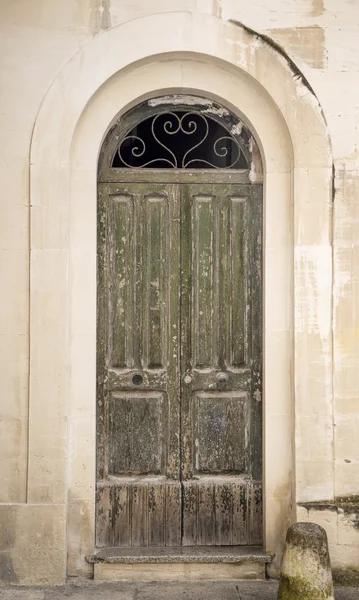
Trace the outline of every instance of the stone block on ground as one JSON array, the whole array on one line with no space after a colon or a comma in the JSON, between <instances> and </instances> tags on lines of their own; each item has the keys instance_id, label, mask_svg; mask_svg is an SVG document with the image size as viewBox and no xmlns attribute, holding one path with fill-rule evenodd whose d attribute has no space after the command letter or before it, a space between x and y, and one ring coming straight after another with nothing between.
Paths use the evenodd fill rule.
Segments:
<instances>
[{"instance_id":1,"label":"stone block on ground","mask_svg":"<svg viewBox=\"0 0 359 600\"><path fill-rule=\"evenodd\" d=\"M285 549L283 559L278 596L278 600L334 600L334 594L327 535L322 527L314 523L306 522L293 524L287 532Z\"/></svg>"}]
</instances>

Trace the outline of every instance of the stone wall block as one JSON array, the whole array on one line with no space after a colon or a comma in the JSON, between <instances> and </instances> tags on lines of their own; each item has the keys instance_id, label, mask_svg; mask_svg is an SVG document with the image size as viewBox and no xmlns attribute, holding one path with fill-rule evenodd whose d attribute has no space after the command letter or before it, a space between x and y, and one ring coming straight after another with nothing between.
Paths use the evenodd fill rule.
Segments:
<instances>
[{"instance_id":1,"label":"stone wall block","mask_svg":"<svg viewBox=\"0 0 359 600\"><path fill-rule=\"evenodd\" d=\"M334 464L335 472L335 492L336 496L343 496L358 495L359 467L357 460L350 459L346 458L347 459L336 459ZM352 456L355 450L353 450L351 454Z\"/></svg>"},{"instance_id":2,"label":"stone wall block","mask_svg":"<svg viewBox=\"0 0 359 600\"><path fill-rule=\"evenodd\" d=\"M1 480L0 493L0 502L22 502L26 500L26 484L28 440L28 351L29 339L27 335L8 332L0 336L0 386L1 390L0 413L0 476Z\"/></svg>"},{"instance_id":3,"label":"stone wall block","mask_svg":"<svg viewBox=\"0 0 359 600\"><path fill-rule=\"evenodd\" d=\"M83 498L77 500L73 498L69 501L68 510L68 523L69 527L68 532L68 555L67 574L69 577L74 576L92 577L93 571L93 565L89 565L85 559L86 555L92 554L94 549L93 545L93 541L95 534L93 526L94 522L95 504L95 496L93 492L91 499L87 500Z\"/></svg>"},{"instance_id":4,"label":"stone wall block","mask_svg":"<svg viewBox=\"0 0 359 600\"><path fill-rule=\"evenodd\" d=\"M0 508L0 583L21 583L21 585L60 585L65 583L66 564L65 531L66 510L64 505L33 505L29 504L17 505L10 505L2 504Z\"/></svg>"},{"instance_id":5,"label":"stone wall block","mask_svg":"<svg viewBox=\"0 0 359 600\"><path fill-rule=\"evenodd\" d=\"M327 199L331 196L332 182L332 169L326 167L318 169L310 170L307 168L294 168L294 179L295 195L297 200L294 206L294 242L296 246L331 245L332 241L332 224L333 214L332 203ZM318 228L318 217L320 214L321 224Z\"/></svg>"},{"instance_id":6,"label":"stone wall block","mask_svg":"<svg viewBox=\"0 0 359 600\"><path fill-rule=\"evenodd\" d=\"M338 509L338 545L351 546L359 548L359 504L356 509L351 510L345 509L347 510Z\"/></svg>"},{"instance_id":7,"label":"stone wall block","mask_svg":"<svg viewBox=\"0 0 359 600\"><path fill-rule=\"evenodd\" d=\"M332 499L334 494L333 465L333 461L320 461L296 460L296 496L297 502L305 502L315 500Z\"/></svg>"}]
</instances>

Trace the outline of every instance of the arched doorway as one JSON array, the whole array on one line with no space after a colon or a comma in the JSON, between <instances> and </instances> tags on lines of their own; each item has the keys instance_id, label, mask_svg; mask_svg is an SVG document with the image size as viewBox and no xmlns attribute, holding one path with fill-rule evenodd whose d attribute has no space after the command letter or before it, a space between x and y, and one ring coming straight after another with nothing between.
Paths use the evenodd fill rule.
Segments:
<instances>
[{"instance_id":1,"label":"arched doorway","mask_svg":"<svg viewBox=\"0 0 359 600\"><path fill-rule=\"evenodd\" d=\"M97 335L97 458L96 547L150 547L262 545L262 171L258 148L250 131L226 107L191 96L168 96L148 101L126 113L107 134L100 155L98 179L98 304Z\"/></svg>"}]
</instances>

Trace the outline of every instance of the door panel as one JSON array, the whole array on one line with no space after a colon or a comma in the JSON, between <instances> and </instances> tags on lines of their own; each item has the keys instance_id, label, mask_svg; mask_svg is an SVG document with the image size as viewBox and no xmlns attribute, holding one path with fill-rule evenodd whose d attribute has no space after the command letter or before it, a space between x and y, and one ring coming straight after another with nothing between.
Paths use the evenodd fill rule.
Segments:
<instances>
[{"instance_id":1,"label":"door panel","mask_svg":"<svg viewBox=\"0 0 359 600\"><path fill-rule=\"evenodd\" d=\"M98 309L97 495L96 546L154 546L262 544L261 429L261 185L143 184L100 184L98 211Z\"/></svg>"},{"instance_id":2,"label":"door panel","mask_svg":"<svg viewBox=\"0 0 359 600\"><path fill-rule=\"evenodd\" d=\"M166 416L167 411L165 406L164 395L154 392L138 393L125 392L121 394L111 394L109 401L109 475L119 476L124 475L159 475L165 471L166 446L168 426Z\"/></svg>"},{"instance_id":3,"label":"door panel","mask_svg":"<svg viewBox=\"0 0 359 600\"><path fill-rule=\"evenodd\" d=\"M96 547L181 546L181 488L180 483L163 478L151 481L124 479L113 482L98 482L97 486Z\"/></svg>"},{"instance_id":4,"label":"door panel","mask_svg":"<svg viewBox=\"0 0 359 600\"><path fill-rule=\"evenodd\" d=\"M183 545L223 545L261 543L261 469L261 334L261 188L256 186L195 184L183 186L181 198L181 254L182 276L181 328L181 395L183 507ZM245 527L240 524L244 517Z\"/></svg>"},{"instance_id":5,"label":"door panel","mask_svg":"<svg viewBox=\"0 0 359 600\"><path fill-rule=\"evenodd\" d=\"M249 418L248 411L249 399L247 393L227 393L219 392L203 393L193 395L192 404L193 409L192 420L194 429L193 433L194 441L194 471L195 475L238 474L246 472L247 436L246 430Z\"/></svg>"},{"instance_id":6,"label":"door panel","mask_svg":"<svg viewBox=\"0 0 359 600\"><path fill-rule=\"evenodd\" d=\"M136 546L180 544L181 518L179 378L179 284L180 258L179 233L179 186L156 184L102 184L99 191L98 220L98 318L97 487L96 545Z\"/></svg>"},{"instance_id":7,"label":"door panel","mask_svg":"<svg viewBox=\"0 0 359 600\"><path fill-rule=\"evenodd\" d=\"M226 478L221 482L205 478L199 480L190 480L183 482L183 532L182 545L187 546L255 545L259 547L262 543L262 531L263 527L262 514L262 484L242 480L238 478Z\"/></svg>"},{"instance_id":8,"label":"door panel","mask_svg":"<svg viewBox=\"0 0 359 600\"><path fill-rule=\"evenodd\" d=\"M213 364L213 354L215 350L214 328L212 308L214 287L213 250L213 204L210 197L196 196L192 208L192 225L193 229L192 250L192 267L195 280L197 284L193 289L193 310L192 314L193 322L192 328L197 334L194 339L193 350L193 366L205 368Z\"/></svg>"},{"instance_id":9,"label":"door panel","mask_svg":"<svg viewBox=\"0 0 359 600\"><path fill-rule=\"evenodd\" d=\"M134 200L132 196L118 195L112 197L107 207L107 214L102 215L111 224L111 228L108 232L108 248L104 249L108 252L108 262L105 267L111 270L107 281L110 288L109 301L109 315L110 323L108 327L110 362L113 367L128 368L134 365L134 332L131 325L134 319L134 308L133 300L135 281L135 275L131 257L135 251L135 241L133 229L134 225ZM121 282L126 282L125 287Z\"/></svg>"}]
</instances>

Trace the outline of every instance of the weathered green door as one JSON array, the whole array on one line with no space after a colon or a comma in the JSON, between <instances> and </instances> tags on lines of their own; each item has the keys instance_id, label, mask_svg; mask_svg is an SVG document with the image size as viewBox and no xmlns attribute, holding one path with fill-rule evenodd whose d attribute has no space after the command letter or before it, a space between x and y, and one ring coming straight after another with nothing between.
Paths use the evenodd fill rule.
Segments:
<instances>
[{"instance_id":1,"label":"weathered green door","mask_svg":"<svg viewBox=\"0 0 359 600\"><path fill-rule=\"evenodd\" d=\"M256 545L262 543L261 428L261 186L243 185L198 184L183 186L181 190L181 436L182 457L181 468L183 513L182 534L182 545Z\"/></svg>"},{"instance_id":2,"label":"weathered green door","mask_svg":"<svg viewBox=\"0 0 359 600\"><path fill-rule=\"evenodd\" d=\"M180 414L179 372L180 334L180 189L178 185L158 184L100 184L99 194L98 309L98 436L97 449L98 465L96 539L97 546L114 546L181 545Z\"/></svg>"},{"instance_id":3,"label":"weathered green door","mask_svg":"<svg viewBox=\"0 0 359 600\"><path fill-rule=\"evenodd\" d=\"M260 545L262 541L261 424L261 201L261 185L257 184L100 183L98 211L98 410L96 546Z\"/></svg>"}]
</instances>

